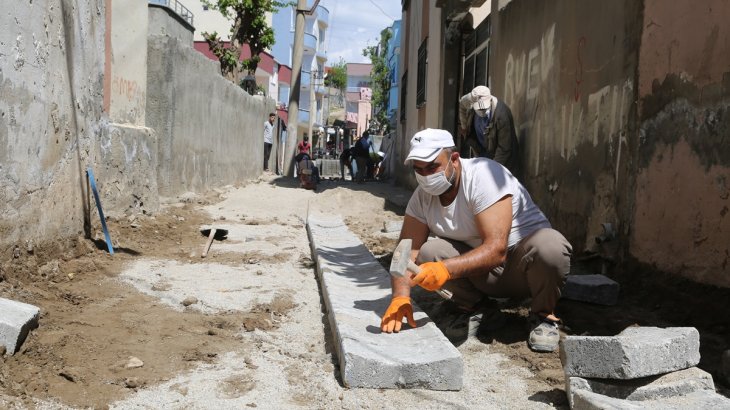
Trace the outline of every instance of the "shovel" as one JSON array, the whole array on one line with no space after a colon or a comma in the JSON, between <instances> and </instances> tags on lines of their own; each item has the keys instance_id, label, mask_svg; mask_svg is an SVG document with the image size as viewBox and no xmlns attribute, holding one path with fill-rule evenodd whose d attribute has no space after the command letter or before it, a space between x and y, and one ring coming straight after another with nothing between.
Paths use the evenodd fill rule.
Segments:
<instances>
[{"instance_id":1,"label":"shovel","mask_svg":"<svg viewBox=\"0 0 730 410\"><path fill-rule=\"evenodd\" d=\"M208 238L200 258L205 258L207 255L212 243L214 239L221 240L225 240L228 234L228 229L223 229L219 227L205 227L200 229L201 234L208 237Z\"/></svg>"}]
</instances>

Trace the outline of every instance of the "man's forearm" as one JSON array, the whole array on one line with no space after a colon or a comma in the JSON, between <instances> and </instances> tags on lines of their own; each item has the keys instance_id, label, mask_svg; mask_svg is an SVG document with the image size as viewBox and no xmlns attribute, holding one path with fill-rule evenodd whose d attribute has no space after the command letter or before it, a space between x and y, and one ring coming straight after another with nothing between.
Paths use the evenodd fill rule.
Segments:
<instances>
[{"instance_id":1,"label":"man's forearm","mask_svg":"<svg viewBox=\"0 0 730 410\"><path fill-rule=\"evenodd\" d=\"M447 268L452 279L474 276L487 272L503 264L506 259L507 251L506 247L497 245L484 244L456 257L447 259L443 261Z\"/></svg>"}]
</instances>

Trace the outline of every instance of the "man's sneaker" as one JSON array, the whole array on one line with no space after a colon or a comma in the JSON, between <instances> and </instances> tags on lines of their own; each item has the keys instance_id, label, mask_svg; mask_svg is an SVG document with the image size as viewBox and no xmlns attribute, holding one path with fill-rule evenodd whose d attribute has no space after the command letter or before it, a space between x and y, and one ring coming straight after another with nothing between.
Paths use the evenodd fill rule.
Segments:
<instances>
[{"instance_id":1,"label":"man's sneaker","mask_svg":"<svg viewBox=\"0 0 730 410\"><path fill-rule=\"evenodd\" d=\"M528 320L530 330L528 342L528 346L533 350L539 352L552 352L558 347L560 336L557 322L532 314Z\"/></svg>"}]
</instances>

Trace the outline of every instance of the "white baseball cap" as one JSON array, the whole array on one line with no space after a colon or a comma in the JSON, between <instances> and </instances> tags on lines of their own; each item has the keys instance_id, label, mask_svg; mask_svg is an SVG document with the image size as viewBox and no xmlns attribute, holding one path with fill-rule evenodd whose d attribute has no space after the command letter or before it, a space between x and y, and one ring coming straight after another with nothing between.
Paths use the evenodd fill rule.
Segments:
<instances>
[{"instance_id":1,"label":"white baseball cap","mask_svg":"<svg viewBox=\"0 0 730 410\"><path fill-rule=\"evenodd\" d=\"M444 148L454 147L455 145L453 138L450 132L440 129L435 129L427 128L414 134L410 142L410 150L408 155L404 162L407 166L410 160L415 160L429 162L433 161L441 151Z\"/></svg>"}]
</instances>

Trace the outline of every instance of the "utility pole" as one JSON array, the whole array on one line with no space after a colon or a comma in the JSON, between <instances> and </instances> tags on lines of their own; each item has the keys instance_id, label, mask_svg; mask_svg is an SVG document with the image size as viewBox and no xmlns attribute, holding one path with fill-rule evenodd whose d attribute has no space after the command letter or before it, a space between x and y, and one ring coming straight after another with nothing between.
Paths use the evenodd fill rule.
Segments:
<instances>
[{"instance_id":1,"label":"utility pole","mask_svg":"<svg viewBox=\"0 0 730 410\"><path fill-rule=\"evenodd\" d=\"M301 82L301 72L303 56L303 40L305 25L305 14L311 14L318 5L320 0L315 0L311 9L307 9L307 0L298 0L296 10L295 32L294 37L292 64L292 71L290 95L288 109L288 119L287 136L284 154L284 173L289 176L293 176L293 168L292 164L298 140L297 129L298 129L299 105Z\"/></svg>"},{"instance_id":2,"label":"utility pole","mask_svg":"<svg viewBox=\"0 0 730 410\"><path fill-rule=\"evenodd\" d=\"M288 119L287 136L284 155L284 173L289 176L293 176L293 169L292 164L295 153L298 138L297 131L298 125L299 103L301 83L301 71L303 52L303 38L305 23L305 18L304 14L306 7L306 0L298 0L296 10L295 29L292 62L292 72L290 94L288 109Z\"/></svg>"}]
</instances>

